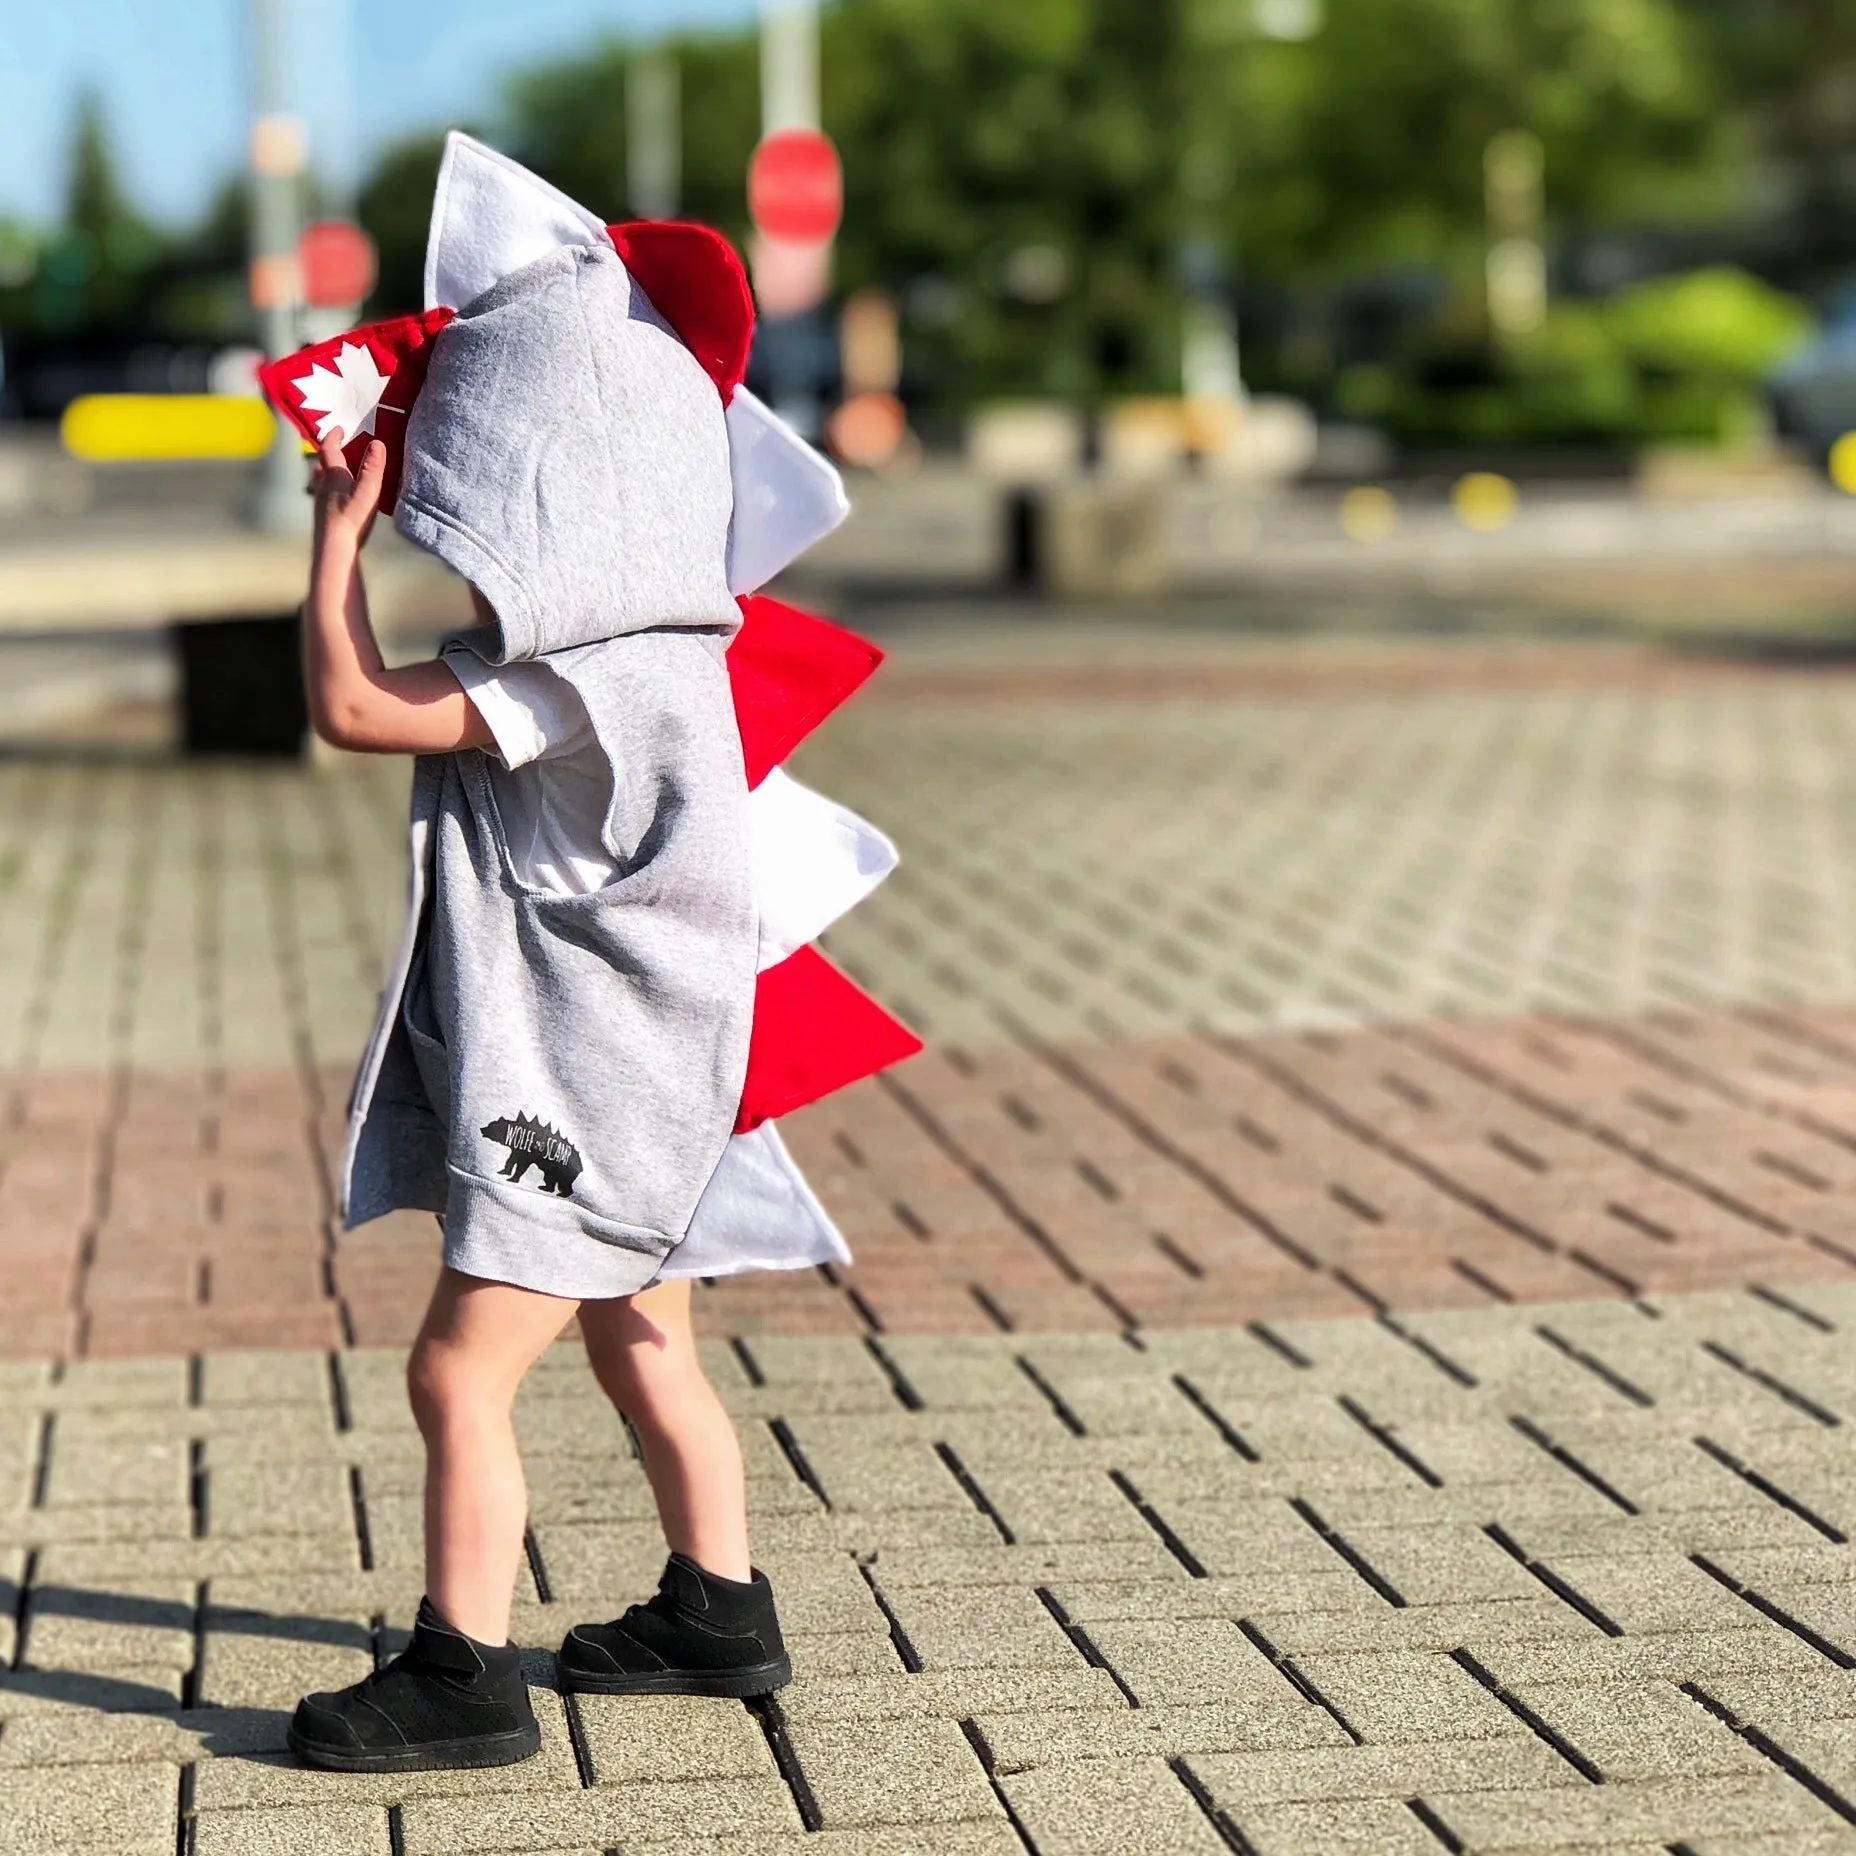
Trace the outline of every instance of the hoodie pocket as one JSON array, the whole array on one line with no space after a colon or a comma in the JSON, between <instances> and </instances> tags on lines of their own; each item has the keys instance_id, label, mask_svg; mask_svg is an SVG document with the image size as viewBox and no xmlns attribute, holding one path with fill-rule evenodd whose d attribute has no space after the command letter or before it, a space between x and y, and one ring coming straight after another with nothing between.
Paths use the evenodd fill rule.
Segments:
<instances>
[{"instance_id":1,"label":"hoodie pocket","mask_svg":"<svg viewBox=\"0 0 1856 1856\"><path fill-rule=\"evenodd\" d=\"M437 1117L448 1128L451 1122L451 1074L449 1052L433 1006L429 976L428 949L422 944L415 954L402 997L401 1016L425 1093Z\"/></svg>"}]
</instances>

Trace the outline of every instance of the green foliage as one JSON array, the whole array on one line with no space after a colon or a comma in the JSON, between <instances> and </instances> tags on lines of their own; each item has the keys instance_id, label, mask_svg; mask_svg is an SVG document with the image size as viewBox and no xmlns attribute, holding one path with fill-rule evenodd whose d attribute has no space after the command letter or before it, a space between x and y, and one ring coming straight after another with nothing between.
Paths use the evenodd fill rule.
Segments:
<instances>
[{"instance_id":1,"label":"green foliage","mask_svg":"<svg viewBox=\"0 0 1856 1856\"><path fill-rule=\"evenodd\" d=\"M375 242L380 260L376 290L368 305L369 315L380 316L417 311L423 306L423 264L433 194L442 147L443 134L433 133L398 143L383 153L362 188L357 204L358 220Z\"/></svg>"},{"instance_id":2,"label":"green foliage","mask_svg":"<svg viewBox=\"0 0 1856 1856\"><path fill-rule=\"evenodd\" d=\"M1610 336L1637 366L1647 370L1757 383L1807 340L1814 330L1814 319L1803 305L1734 266L1714 266L1676 276L1654 279L1620 291L1605 307L1605 321Z\"/></svg>"},{"instance_id":3,"label":"green foliage","mask_svg":"<svg viewBox=\"0 0 1856 1856\"><path fill-rule=\"evenodd\" d=\"M1378 273L1446 280L1432 328L1414 351L1333 383L1340 407L1414 435L1602 435L1731 424L1755 380L1801 325L1796 308L1736 274L1709 272L1632 292L1606 307L1556 305L1543 329L1492 354L1480 318L1485 150L1494 134L1525 127L1544 148L1544 235L1708 219L1731 205L1750 149L1804 161L1821 178L1856 173L1829 110L1856 69L1856 10L1834 0L1326 0L1322 30L1298 41L1270 39L1258 0L835 0L822 17L823 117L846 162L846 215L835 261L841 287L881 284L901 294L912 389L947 406L997 394L1050 393L1084 400L1175 387L1185 275L1200 285L1239 274L1310 302ZM28 238L0 234L0 328L216 341L243 335L244 188L235 177L197 228L160 236L134 212L93 100L74 122L68 207L60 228ZM625 217L626 42L610 40L512 79L490 138L610 218ZM759 44L753 27L679 36L684 211L746 243L744 172L759 129ZM366 181L358 211L382 254L375 315L418 307L438 133L387 150ZM1319 389L1324 366L1251 348L1251 361Z\"/></svg>"},{"instance_id":4,"label":"green foliage","mask_svg":"<svg viewBox=\"0 0 1856 1856\"><path fill-rule=\"evenodd\" d=\"M1493 133L1531 125L1546 145L1550 219L1579 224L1709 209L1723 197L1709 77L1687 9L1662 0L1368 0L1329 4L1323 31L1296 44L1263 38L1247 0L843 0L822 18L823 119L846 159L846 215L835 262L841 285L902 288L912 373L956 398L1037 390L1082 397L1171 388L1177 383L1181 252L1214 271L1238 266L1290 286L1320 285L1388 262L1449 267L1480 248L1484 223L1482 153ZM624 196L626 45L610 42L583 56L528 73L510 88L505 146L570 192L616 215ZM745 237L744 171L758 130L758 50L752 32L684 37L672 46L681 70L685 212ZM423 230L423 169L394 158L369 187L369 223L384 246L382 303L401 304ZM1054 293L1021 288L1029 252L1062 284Z\"/></svg>"},{"instance_id":5,"label":"green foliage","mask_svg":"<svg viewBox=\"0 0 1856 1856\"><path fill-rule=\"evenodd\" d=\"M100 102L92 92L79 98L72 135L64 216L59 230L40 242L29 266L22 257L7 268L12 287L0 282L0 327L24 326L56 334L88 327L119 328L133 321L144 300L146 278L163 256L163 243L158 232L135 212L118 178Z\"/></svg>"},{"instance_id":6,"label":"green foliage","mask_svg":"<svg viewBox=\"0 0 1856 1856\"><path fill-rule=\"evenodd\" d=\"M1634 285L1603 303L1556 302L1541 328L1514 340L1499 354L1479 344L1422 346L1399 367L1351 371L1340 381L1339 405L1353 417L1376 419L1407 441L1423 443L1638 442L1653 440L1731 442L1760 428L1760 384L1779 361L1812 331L1812 318L1803 305L1731 267L1713 267Z\"/></svg>"}]
</instances>

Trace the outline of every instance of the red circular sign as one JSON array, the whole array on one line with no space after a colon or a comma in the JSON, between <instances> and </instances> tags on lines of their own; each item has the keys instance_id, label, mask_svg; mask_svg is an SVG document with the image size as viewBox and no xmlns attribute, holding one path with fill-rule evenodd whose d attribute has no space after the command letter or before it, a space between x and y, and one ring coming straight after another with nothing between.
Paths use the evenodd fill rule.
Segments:
<instances>
[{"instance_id":1,"label":"red circular sign","mask_svg":"<svg viewBox=\"0 0 1856 1856\"><path fill-rule=\"evenodd\" d=\"M840 225L843 198L842 167L830 139L817 130L795 128L778 131L762 140L753 154L748 179L749 210L755 226L767 238L793 244L817 244L829 241Z\"/></svg>"},{"instance_id":2,"label":"red circular sign","mask_svg":"<svg viewBox=\"0 0 1856 1856\"><path fill-rule=\"evenodd\" d=\"M298 248L305 302L314 307L343 307L361 304L373 289L378 269L374 243L362 229L350 223L331 221L312 224L303 231Z\"/></svg>"}]
</instances>

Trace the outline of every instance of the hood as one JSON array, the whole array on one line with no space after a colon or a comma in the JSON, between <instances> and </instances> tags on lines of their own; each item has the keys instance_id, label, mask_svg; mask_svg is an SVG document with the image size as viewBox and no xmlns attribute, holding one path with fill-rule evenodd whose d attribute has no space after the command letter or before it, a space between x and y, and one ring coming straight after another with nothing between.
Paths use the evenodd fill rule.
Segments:
<instances>
[{"instance_id":1,"label":"hood","mask_svg":"<svg viewBox=\"0 0 1856 1856\"><path fill-rule=\"evenodd\" d=\"M395 526L473 583L496 610L499 636L491 661L510 662L662 627L732 632L739 620L727 573L732 496L728 429L717 387L608 245L562 245L499 281L462 308L433 344L430 366L409 419Z\"/></svg>"}]
</instances>

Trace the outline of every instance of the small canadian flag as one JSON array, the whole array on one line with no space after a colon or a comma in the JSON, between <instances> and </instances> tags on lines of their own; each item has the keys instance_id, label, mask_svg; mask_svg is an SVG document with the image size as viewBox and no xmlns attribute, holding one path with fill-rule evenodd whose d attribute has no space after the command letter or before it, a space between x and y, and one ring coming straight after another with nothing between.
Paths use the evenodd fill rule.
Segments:
<instances>
[{"instance_id":1,"label":"small canadian flag","mask_svg":"<svg viewBox=\"0 0 1856 1856\"><path fill-rule=\"evenodd\" d=\"M258 374L271 405L314 447L330 436L336 437L351 468L357 468L367 442L376 437L387 446L386 475L380 506L384 514L393 511L400 480L408 418L428 368L433 339L453 319L453 310L442 308L365 326L261 366Z\"/></svg>"}]
</instances>

